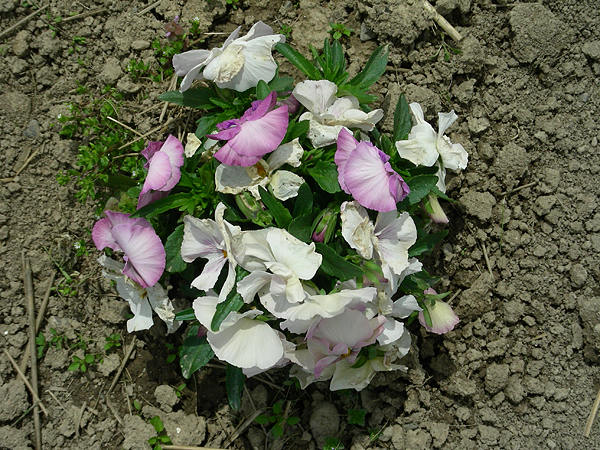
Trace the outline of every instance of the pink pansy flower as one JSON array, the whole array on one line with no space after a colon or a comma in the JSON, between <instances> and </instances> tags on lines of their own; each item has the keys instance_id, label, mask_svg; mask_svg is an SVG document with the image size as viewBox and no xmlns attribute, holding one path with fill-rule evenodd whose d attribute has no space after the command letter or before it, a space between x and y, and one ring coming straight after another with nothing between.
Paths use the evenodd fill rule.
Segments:
<instances>
[{"instance_id":1,"label":"pink pansy flower","mask_svg":"<svg viewBox=\"0 0 600 450\"><path fill-rule=\"evenodd\" d=\"M139 283L144 289L156 284L160 278L165 268L166 260L165 250L161 241L148 221L143 218L130 218L128 214L106 211L106 217L97 221L92 230L92 237L96 247L100 250L108 247L115 251L122 251L124 255L125 266L121 273Z\"/></svg>"},{"instance_id":2,"label":"pink pansy flower","mask_svg":"<svg viewBox=\"0 0 600 450\"><path fill-rule=\"evenodd\" d=\"M170 134L165 142L150 142L145 150L142 151L143 156L147 159L147 163L143 167L149 170L138 200L137 210L144 206L168 195L169 191L175 187L179 181L181 176L180 169L184 161L183 157L184 149L182 143L175 137Z\"/></svg>"},{"instance_id":3,"label":"pink pansy flower","mask_svg":"<svg viewBox=\"0 0 600 450\"><path fill-rule=\"evenodd\" d=\"M418 317L421 324L423 326L430 332L438 334L444 334L452 330L459 321L459 319L452 309L451 306L444 302L439 300L435 300L435 304L432 306L426 303L426 308L431 319L432 326L430 327L425 320L424 313L420 312ZM430 288L424 291L425 294L437 295L437 293L434 289Z\"/></svg>"},{"instance_id":4,"label":"pink pansy flower","mask_svg":"<svg viewBox=\"0 0 600 450\"><path fill-rule=\"evenodd\" d=\"M214 154L215 158L224 164L247 167L256 164L265 155L275 150L281 143L286 134L289 121L288 107L284 106L274 109L277 99L277 93L272 91L266 99L253 102L251 108L247 110L240 119L233 119L217 124L218 133L206 136L211 139L229 141Z\"/></svg>"},{"instance_id":5,"label":"pink pansy flower","mask_svg":"<svg viewBox=\"0 0 600 450\"><path fill-rule=\"evenodd\" d=\"M340 186L346 193L350 194L364 207L381 212L387 212L396 210L396 203L402 201L411 191L400 175L395 172L389 163L389 156L368 142L358 141L346 129L342 129L338 135L337 150L335 154L335 162L338 167L338 178Z\"/></svg>"}]
</instances>

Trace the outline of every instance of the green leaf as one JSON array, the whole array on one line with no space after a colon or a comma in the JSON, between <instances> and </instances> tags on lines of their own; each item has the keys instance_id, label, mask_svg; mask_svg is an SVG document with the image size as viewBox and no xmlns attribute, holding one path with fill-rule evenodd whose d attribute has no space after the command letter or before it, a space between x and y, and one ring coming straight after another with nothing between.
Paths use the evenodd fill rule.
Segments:
<instances>
[{"instance_id":1,"label":"green leaf","mask_svg":"<svg viewBox=\"0 0 600 450\"><path fill-rule=\"evenodd\" d=\"M408 180L407 183L410 189L410 192L407 197L409 204L413 205L421 201L424 197L428 195L431 190L438 180L437 176L433 175L418 175Z\"/></svg>"},{"instance_id":2,"label":"green leaf","mask_svg":"<svg viewBox=\"0 0 600 450\"><path fill-rule=\"evenodd\" d=\"M289 223L288 232L300 240L307 243L311 243L312 231L312 222L313 222L311 213L307 213L296 217Z\"/></svg>"},{"instance_id":3,"label":"green leaf","mask_svg":"<svg viewBox=\"0 0 600 450\"><path fill-rule=\"evenodd\" d=\"M153 437L149 439L148 438L148 443L151 445L153 445L157 443L158 437L154 436L156 437Z\"/></svg>"},{"instance_id":4,"label":"green leaf","mask_svg":"<svg viewBox=\"0 0 600 450\"><path fill-rule=\"evenodd\" d=\"M364 104L370 103L378 99L373 95L367 94L365 90L359 87L348 84L343 84L339 89L336 95L341 96L352 95L358 99L359 103Z\"/></svg>"},{"instance_id":5,"label":"green leaf","mask_svg":"<svg viewBox=\"0 0 600 450\"><path fill-rule=\"evenodd\" d=\"M312 176L322 189L329 193L333 194L341 190L338 181L338 171L335 163L321 160L313 167L308 170L310 175Z\"/></svg>"},{"instance_id":6,"label":"green leaf","mask_svg":"<svg viewBox=\"0 0 600 450\"><path fill-rule=\"evenodd\" d=\"M156 432L159 433L160 433L164 430L164 426L162 421L159 416L155 416L149 420L150 424L154 427Z\"/></svg>"},{"instance_id":7,"label":"green leaf","mask_svg":"<svg viewBox=\"0 0 600 450\"><path fill-rule=\"evenodd\" d=\"M216 125L219 121L219 116L215 114L205 114L197 123L197 128L195 132L196 136L200 139L204 138L206 134L211 132L216 129Z\"/></svg>"},{"instance_id":8,"label":"green leaf","mask_svg":"<svg viewBox=\"0 0 600 450\"><path fill-rule=\"evenodd\" d=\"M449 231L448 230L444 230L439 232L430 234L425 237L418 240L409 250L409 257L414 257L428 252L432 250L442 239L448 235Z\"/></svg>"},{"instance_id":9,"label":"green leaf","mask_svg":"<svg viewBox=\"0 0 600 450\"><path fill-rule=\"evenodd\" d=\"M412 128L412 116L410 108L403 93L401 93L394 113L394 126L393 141L396 142L400 140L406 140Z\"/></svg>"},{"instance_id":10,"label":"green leaf","mask_svg":"<svg viewBox=\"0 0 600 450\"><path fill-rule=\"evenodd\" d=\"M268 423L269 421L269 416L263 415L259 415L253 420L257 423L261 425L264 425Z\"/></svg>"},{"instance_id":11,"label":"green leaf","mask_svg":"<svg viewBox=\"0 0 600 450\"><path fill-rule=\"evenodd\" d=\"M275 424L271 430L272 435L277 439L283 436L283 426L280 424Z\"/></svg>"},{"instance_id":12,"label":"green leaf","mask_svg":"<svg viewBox=\"0 0 600 450\"><path fill-rule=\"evenodd\" d=\"M181 256L181 248L184 232L184 225L180 224L175 230L167 239L165 244L166 260L166 269L168 272L175 273L181 272L187 268L187 264L183 260Z\"/></svg>"},{"instance_id":13,"label":"green leaf","mask_svg":"<svg viewBox=\"0 0 600 450\"><path fill-rule=\"evenodd\" d=\"M165 101L177 104L183 106L191 107L201 109L211 109L215 107L213 103L210 100L216 93L211 89L203 87L198 87L200 88L189 89L183 92L178 90L166 92L159 95L158 100Z\"/></svg>"},{"instance_id":14,"label":"green leaf","mask_svg":"<svg viewBox=\"0 0 600 450\"><path fill-rule=\"evenodd\" d=\"M234 286L230 293L227 296L225 300L217 305L215 314L213 317L211 324L211 328L214 332L218 331L222 322L230 312L239 310L243 306L244 302L242 296L237 291L236 287L238 282L245 278L249 273L240 266L236 266L236 277Z\"/></svg>"},{"instance_id":15,"label":"green leaf","mask_svg":"<svg viewBox=\"0 0 600 450\"><path fill-rule=\"evenodd\" d=\"M267 191L263 187L259 187L259 191L262 201L275 220L278 226L281 228L287 229L292 219L290 212L274 197Z\"/></svg>"},{"instance_id":16,"label":"green leaf","mask_svg":"<svg viewBox=\"0 0 600 450\"><path fill-rule=\"evenodd\" d=\"M300 418L298 417L290 417L286 419L286 423L291 426L295 425L300 422Z\"/></svg>"},{"instance_id":17,"label":"green leaf","mask_svg":"<svg viewBox=\"0 0 600 450\"><path fill-rule=\"evenodd\" d=\"M271 80L268 84L270 91L283 92L288 92L293 90L293 86L294 80L293 78L288 76L280 77L277 76Z\"/></svg>"},{"instance_id":18,"label":"green leaf","mask_svg":"<svg viewBox=\"0 0 600 450\"><path fill-rule=\"evenodd\" d=\"M90 354L86 355L85 355L84 359L87 364L90 364L94 363L95 359L95 356Z\"/></svg>"},{"instance_id":19,"label":"green leaf","mask_svg":"<svg viewBox=\"0 0 600 450\"><path fill-rule=\"evenodd\" d=\"M317 80L321 79L321 74L319 70L315 67L313 63L309 61L300 53L294 49L290 45L283 43L278 43L274 48L279 52L304 74L313 80Z\"/></svg>"},{"instance_id":20,"label":"green leaf","mask_svg":"<svg viewBox=\"0 0 600 450\"><path fill-rule=\"evenodd\" d=\"M298 190L298 194L295 200L293 211L293 216L297 217L302 215L311 213L313 209L313 196L312 191L310 187L307 183L303 183Z\"/></svg>"},{"instance_id":21,"label":"green leaf","mask_svg":"<svg viewBox=\"0 0 600 450\"><path fill-rule=\"evenodd\" d=\"M376 82L385 71L386 69L388 58L388 45L377 48L373 53L367 62L363 70L352 79L349 84L359 87L360 89L367 90L372 84Z\"/></svg>"},{"instance_id":22,"label":"green leaf","mask_svg":"<svg viewBox=\"0 0 600 450\"><path fill-rule=\"evenodd\" d=\"M72 362L68 367L68 371L77 371L79 368L80 367L80 363L76 362Z\"/></svg>"},{"instance_id":23,"label":"green leaf","mask_svg":"<svg viewBox=\"0 0 600 450\"><path fill-rule=\"evenodd\" d=\"M348 424L353 425L365 426L365 416L367 412L365 409L349 409L348 412Z\"/></svg>"},{"instance_id":24,"label":"green leaf","mask_svg":"<svg viewBox=\"0 0 600 450\"><path fill-rule=\"evenodd\" d=\"M433 327L433 326L430 314L427 308L425 307L422 312L423 312L423 317L427 325L431 328Z\"/></svg>"},{"instance_id":25,"label":"green leaf","mask_svg":"<svg viewBox=\"0 0 600 450\"><path fill-rule=\"evenodd\" d=\"M342 450L345 448L343 444L339 439L332 437L327 437L326 439L325 437L325 442L323 448L323 450Z\"/></svg>"},{"instance_id":26,"label":"green leaf","mask_svg":"<svg viewBox=\"0 0 600 450\"><path fill-rule=\"evenodd\" d=\"M188 321L195 320L196 318L193 308L189 308L187 309L179 312L175 314L175 320L180 321Z\"/></svg>"},{"instance_id":27,"label":"green leaf","mask_svg":"<svg viewBox=\"0 0 600 450\"><path fill-rule=\"evenodd\" d=\"M184 378L189 379L191 375L204 366L214 357L214 352L207 341L206 336L199 337L195 336L188 336L183 343L179 353L180 357L180 365Z\"/></svg>"},{"instance_id":28,"label":"green leaf","mask_svg":"<svg viewBox=\"0 0 600 450\"><path fill-rule=\"evenodd\" d=\"M242 369L228 363L226 370L226 389L227 391L229 404L232 409L236 411L240 409L241 405L241 394L244 387L245 380L245 376L242 371Z\"/></svg>"},{"instance_id":29,"label":"green leaf","mask_svg":"<svg viewBox=\"0 0 600 450\"><path fill-rule=\"evenodd\" d=\"M279 415L282 411L283 402L280 400L275 403L272 408L274 414Z\"/></svg>"},{"instance_id":30,"label":"green leaf","mask_svg":"<svg viewBox=\"0 0 600 450\"><path fill-rule=\"evenodd\" d=\"M256 95L258 100L263 100L270 94L272 90L267 83L263 80L259 80L259 81L256 87Z\"/></svg>"},{"instance_id":31,"label":"green leaf","mask_svg":"<svg viewBox=\"0 0 600 450\"><path fill-rule=\"evenodd\" d=\"M179 208L184 205L185 205L193 198L193 194L189 193L184 193L172 194L166 197L153 202L134 212L130 217L132 218L143 217L150 218L172 209Z\"/></svg>"},{"instance_id":32,"label":"green leaf","mask_svg":"<svg viewBox=\"0 0 600 450\"><path fill-rule=\"evenodd\" d=\"M362 276L364 272L360 267L347 261L337 253L337 252L327 245L322 243L316 243L317 252L323 256L323 260L320 268L327 274L336 278L340 281L344 281L350 279Z\"/></svg>"},{"instance_id":33,"label":"green leaf","mask_svg":"<svg viewBox=\"0 0 600 450\"><path fill-rule=\"evenodd\" d=\"M302 136L306 135L309 129L310 122L308 120L304 120L294 124L288 131L286 137L286 141L291 141L296 138Z\"/></svg>"}]
</instances>

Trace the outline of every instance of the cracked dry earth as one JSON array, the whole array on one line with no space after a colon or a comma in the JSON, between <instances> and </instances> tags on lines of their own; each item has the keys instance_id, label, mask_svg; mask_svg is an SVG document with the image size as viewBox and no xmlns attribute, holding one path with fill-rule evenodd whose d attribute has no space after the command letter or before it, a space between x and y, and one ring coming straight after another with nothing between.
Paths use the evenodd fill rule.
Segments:
<instances>
[{"instance_id":1,"label":"cracked dry earth","mask_svg":"<svg viewBox=\"0 0 600 450\"><path fill-rule=\"evenodd\" d=\"M110 0L48 0L48 9L0 36L0 253L0 346L19 361L25 351L28 329L21 266L22 250L31 260L38 309L56 260L79 285L77 294L68 297L53 291L40 331L50 340L52 328L66 338L64 348L50 347L39 363L41 397L49 412L42 419L43 449L149 449L148 439L156 434L147 420L158 414L174 444L239 449L321 449L326 436L339 437L347 449L600 449L600 423L594 423L589 437L582 436L599 386L600 316L600 209L598 205L600 161L600 9L596 0L565 0L526 2L510 0L437 0L433 5L464 37L460 44L443 38L419 0L280 1L272 0L241 0L236 10L222 0L164 0L149 10L154 2ZM57 116L66 112L68 103L88 101L75 91L79 82L98 95L107 83L125 95L118 119L143 134L158 125L162 106L156 96L168 89L168 83L133 82L125 69L132 58L157 66L150 41L164 35L163 23L179 15L184 26L198 16L202 32L224 32L262 20L275 28L291 25L291 43L306 54L309 44L319 47L327 35L328 22L342 23L355 32L344 41L350 71L356 73L377 45L390 44L389 70L373 88L387 113L382 129L390 131L392 107L401 92L424 107L426 119L434 122L438 112L455 109L460 119L449 131L453 142L461 142L471 155L467 170L449 180L449 193L459 203L444 206L450 214L450 235L428 260L430 271L443 279L437 290L455 292L452 303L462 322L446 336L431 336L414 325L414 347L408 360L409 372L380 375L360 394L330 393L318 383L303 392L280 388L286 373L274 374L276 385L266 379L250 381L241 413L228 409L219 365L203 370L195 380L183 380L175 364L168 364L164 333L158 325L139 335L126 371L110 395L105 395L132 337L125 332L125 305L99 275L94 254L76 258L73 246L80 238L89 242L95 207L76 202L74 186L58 186L55 174L74 165L81 140L66 141L58 133ZM0 357L0 448L18 450L35 447L31 397L3 353ZM290 414L302 419L277 440L267 437L260 426L250 424L236 437L233 430L257 409L270 405L283 396L290 401ZM83 357L83 351L70 347L81 339L89 343L88 351L103 355L104 337L121 332L125 344L85 373L66 371L73 355ZM7 30L31 13L30 1L5 0L0 3L0 31ZM149 137L157 141L170 133L183 135L186 115L170 107L165 116L177 119ZM367 410L365 427L347 424L349 408ZM53 18L92 11L98 13L58 23ZM71 53L74 36L85 37L87 42ZM461 51L445 57L444 43ZM282 71L298 76L280 57ZM205 46L219 45L218 36L210 36ZM187 382L180 399L173 388ZM167 341L177 347L180 335ZM58 271L56 286L65 275Z\"/></svg>"}]
</instances>

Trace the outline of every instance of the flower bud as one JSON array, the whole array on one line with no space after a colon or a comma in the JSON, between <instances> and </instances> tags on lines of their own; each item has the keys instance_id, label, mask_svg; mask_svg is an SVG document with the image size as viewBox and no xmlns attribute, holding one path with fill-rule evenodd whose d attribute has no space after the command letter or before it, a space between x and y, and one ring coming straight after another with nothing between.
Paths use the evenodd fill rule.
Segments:
<instances>
[{"instance_id":1,"label":"flower bud","mask_svg":"<svg viewBox=\"0 0 600 450\"><path fill-rule=\"evenodd\" d=\"M335 229L338 213L339 215L339 206L331 204L318 215L313 224L312 241L326 243L330 241Z\"/></svg>"},{"instance_id":2,"label":"flower bud","mask_svg":"<svg viewBox=\"0 0 600 450\"><path fill-rule=\"evenodd\" d=\"M427 200L422 201L421 204L422 209L426 212L433 222L443 224L447 224L449 221L444 211L439 203L437 195L428 195Z\"/></svg>"},{"instance_id":3,"label":"flower bud","mask_svg":"<svg viewBox=\"0 0 600 450\"><path fill-rule=\"evenodd\" d=\"M450 305L440 300L430 298L425 301L425 307L423 311L419 312L419 322L430 332L437 334L444 334L452 330L459 321L458 317L454 312ZM424 293L434 296L438 294L434 289L430 288L424 291ZM428 315L429 321L426 320L425 315ZM430 322L431 326L427 323Z\"/></svg>"},{"instance_id":4,"label":"flower bud","mask_svg":"<svg viewBox=\"0 0 600 450\"><path fill-rule=\"evenodd\" d=\"M263 209L262 203L258 200L249 192L245 191L235 195L235 200L238 207L245 216L253 222L264 227L271 223L273 218L268 212Z\"/></svg>"}]
</instances>

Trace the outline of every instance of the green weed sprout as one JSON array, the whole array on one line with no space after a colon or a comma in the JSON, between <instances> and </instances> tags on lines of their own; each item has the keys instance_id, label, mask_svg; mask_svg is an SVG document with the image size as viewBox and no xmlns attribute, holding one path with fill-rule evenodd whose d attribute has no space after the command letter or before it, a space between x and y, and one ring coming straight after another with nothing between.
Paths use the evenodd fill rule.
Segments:
<instances>
[{"instance_id":1,"label":"green weed sprout","mask_svg":"<svg viewBox=\"0 0 600 450\"><path fill-rule=\"evenodd\" d=\"M271 433L275 438L279 438L283 436L284 426L285 425L293 426L300 422L300 418L296 417L286 417L282 412L283 400L278 400L272 407L273 415L260 415L255 418L255 422L261 425L264 425L268 423L272 423Z\"/></svg>"},{"instance_id":2,"label":"green weed sprout","mask_svg":"<svg viewBox=\"0 0 600 450\"><path fill-rule=\"evenodd\" d=\"M105 337L106 342L104 346L104 350L107 352L122 346L121 339L121 335L117 333L116 333L109 336Z\"/></svg>"},{"instance_id":3,"label":"green weed sprout","mask_svg":"<svg viewBox=\"0 0 600 450\"><path fill-rule=\"evenodd\" d=\"M332 34L332 36L334 40L339 40L342 36L346 36L349 37L354 30L349 28L346 28L343 24L337 23L332 23L330 22L329 24L331 28L328 33Z\"/></svg>"},{"instance_id":4,"label":"green weed sprout","mask_svg":"<svg viewBox=\"0 0 600 450\"><path fill-rule=\"evenodd\" d=\"M152 446L153 450L162 450L162 444L169 445L173 445L169 437L166 433L163 423L159 416L154 416L149 422L155 429L157 435L149 439L148 443Z\"/></svg>"}]
</instances>

